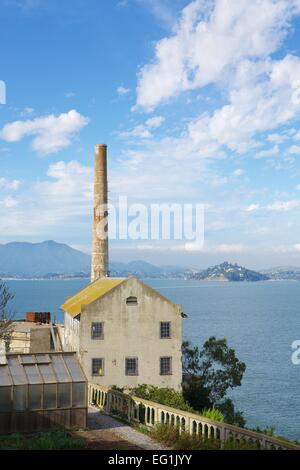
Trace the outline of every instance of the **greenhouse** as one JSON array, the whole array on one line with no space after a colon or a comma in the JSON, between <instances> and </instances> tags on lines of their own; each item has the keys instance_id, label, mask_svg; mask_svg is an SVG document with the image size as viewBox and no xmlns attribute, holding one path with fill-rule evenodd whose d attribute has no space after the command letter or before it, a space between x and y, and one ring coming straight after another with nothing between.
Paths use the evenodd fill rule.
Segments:
<instances>
[{"instance_id":1,"label":"greenhouse","mask_svg":"<svg viewBox=\"0 0 300 470\"><path fill-rule=\"evenodd\" d=\"M0 434L5 434L13 432L31 432L59 428L74 429L85 428L87 419L87 381L75 353L61 353L13 354L8 354L1 360L0 369Z\"/></svg>"}]
</instances>

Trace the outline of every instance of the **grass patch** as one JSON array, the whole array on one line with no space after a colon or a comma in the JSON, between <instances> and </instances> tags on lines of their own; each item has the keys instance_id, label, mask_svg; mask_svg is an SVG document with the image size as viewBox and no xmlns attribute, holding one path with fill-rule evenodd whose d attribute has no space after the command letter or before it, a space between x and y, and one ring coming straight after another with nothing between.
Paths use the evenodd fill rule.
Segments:
<instances>
[{"instance_id":1,"label":"grass patch","mask_svg":"<svg viewBox=\"0 0 300 470\"><path fill-rule=\"evenodd\" d=\"M0 436L0 450L53 450L76 449L82 449L86 448L86 443L84 439L72 437L63 431L54 432L40 433L31 435L18 433L5 436Z\"/></svg>"}]
</instances>

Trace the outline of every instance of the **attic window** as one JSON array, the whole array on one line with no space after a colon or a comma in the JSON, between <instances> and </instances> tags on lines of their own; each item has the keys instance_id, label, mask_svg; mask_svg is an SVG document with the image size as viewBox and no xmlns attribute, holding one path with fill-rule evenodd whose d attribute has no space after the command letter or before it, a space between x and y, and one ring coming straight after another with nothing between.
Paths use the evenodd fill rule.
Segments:
<instances>
[{"instance_id":1,"label":"attic window","mask_svg":"<svg viewBox=\"0 0 300 470\"><path fill-rule=\"evenodd\" d=\"M131 296L126 299L126 304L129 305L137 305L137 297Z\"/></svg>"}]
</instances>

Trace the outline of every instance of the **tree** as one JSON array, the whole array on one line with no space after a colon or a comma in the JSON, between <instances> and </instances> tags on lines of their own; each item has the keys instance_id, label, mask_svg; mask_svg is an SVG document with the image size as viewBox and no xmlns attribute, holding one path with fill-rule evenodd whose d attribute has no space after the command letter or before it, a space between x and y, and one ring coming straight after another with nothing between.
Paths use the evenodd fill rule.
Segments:
<instances>
[{"instance_id":1,"label":"tree","mask_svg":"<svg viewBox=\"0 0 300 470\"><path fill-rule=\"evenodd\" d=\"M227 421L233 424L244 425L244 420L241 413L235 413L233 403L231 399L225 396L229 390L241 385L242 378L246 368L245 364L237 358L234 350L228 347L227 339L217 339L211 336L204 344L201 350L197 347L193 347L189 342L183 342L183 393L185 398L191 405L195 409L199 411L205 408L216 408L223 412Z\"/></svg>"},{"instance_id":2,"label":"tree","mask_svg":"<svg viewBox=\"0 0 300 470\"><path fill-rule=\"evenodd\" d=\"M0 281L0 342L4 342L7 350L8 350L12 332L11 328L12 320L14 316L13 311L9 307L10 302L14 299L14 294L10 292L9 288L7 286L4 282Z\"/></svg>"}]
</instances>

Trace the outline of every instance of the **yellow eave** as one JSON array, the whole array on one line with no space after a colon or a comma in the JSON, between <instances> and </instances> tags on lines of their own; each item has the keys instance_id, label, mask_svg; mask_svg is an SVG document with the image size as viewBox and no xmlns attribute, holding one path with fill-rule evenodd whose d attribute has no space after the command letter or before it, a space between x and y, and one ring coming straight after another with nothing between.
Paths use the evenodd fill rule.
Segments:
<instances>
[{"instance_id":1,"label":"yellow eave","mask_svg":"<svg viewBox=\"0 0 300 470\"><path fill-rule=\"evenodd\" d=\"M73 296L67 299L65 303L61 307L61 309L69 314L74 317L81 313L82 306L91 304L94 301L100 298L113 289L128 279L126 278L104 278L96 281L92 283L83 289Z\"/></svg>"}]
</instances>

